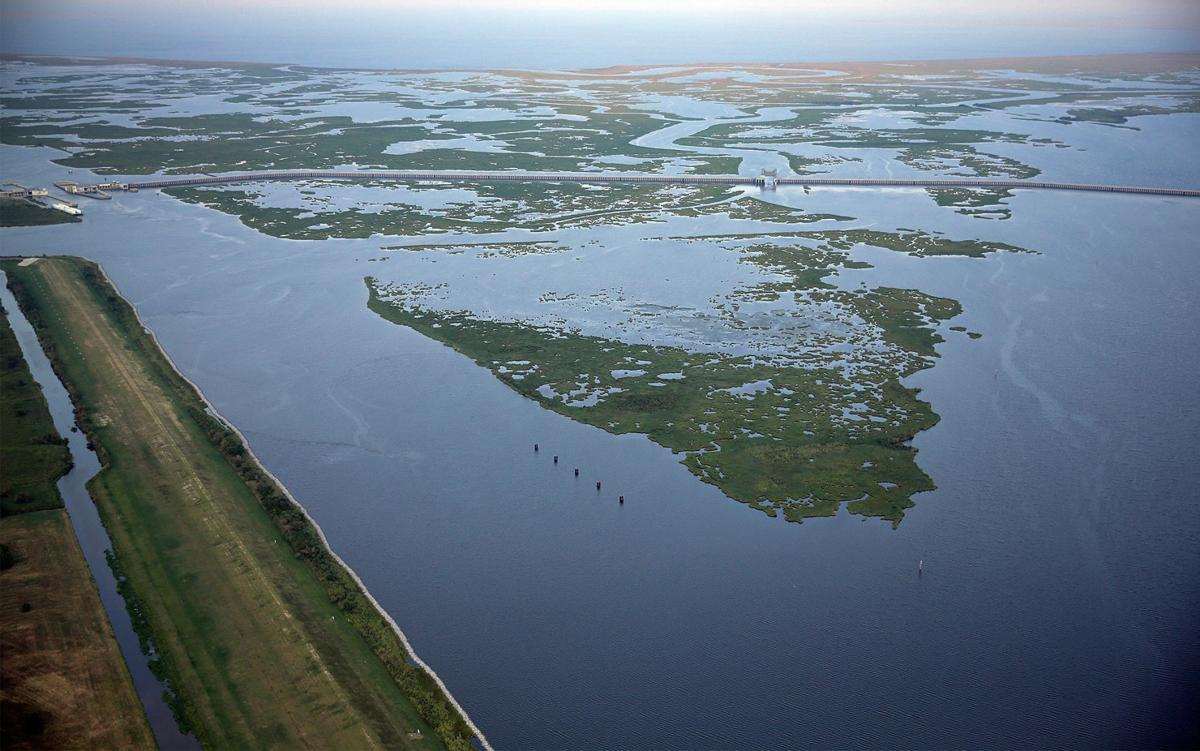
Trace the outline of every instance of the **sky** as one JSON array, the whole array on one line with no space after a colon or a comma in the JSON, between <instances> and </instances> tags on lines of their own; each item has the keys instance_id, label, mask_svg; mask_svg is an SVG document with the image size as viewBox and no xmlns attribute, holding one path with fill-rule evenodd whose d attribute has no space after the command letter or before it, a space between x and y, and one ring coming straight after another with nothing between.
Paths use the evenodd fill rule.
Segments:
<instances>
[{"instance_id":1,"label":"sky","mask_svg":"<svg viewBox=\"0 0 1200 751\"><path fill-rule=\"evenodd\" d=\"M1014 56L1122 52L1200 51L1200 0L735 0L311 0L0 0L0 52L288 63L336 67L513 67L544 68L703 62L786 62Z\"/></svg>"}]
</instances>

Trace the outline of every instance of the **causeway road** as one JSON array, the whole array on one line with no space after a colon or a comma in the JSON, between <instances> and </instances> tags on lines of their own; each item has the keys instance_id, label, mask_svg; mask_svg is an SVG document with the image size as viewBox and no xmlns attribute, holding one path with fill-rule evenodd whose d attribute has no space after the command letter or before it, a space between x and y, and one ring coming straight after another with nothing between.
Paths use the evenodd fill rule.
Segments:
<instances>
[{"instance_id":1,"label":"causeway road","mask_svg":"<svg viewBox=\"0 0 1200 751\"><path fill-rule=\"evenodd\" d=\"M740 185L757 186L769 189L777 185L860 187L879 187L1031 189L1143 194L1200 198L1200 189L989 178L846 178L797 176L699 175L695 174L677 175L626 173L495 171L340 170L275 170L158 178L126 183L105 183L94 186L80 186L68 192L81 193L114 190L135 190L288 180L333 180L419 182L482 182L505 181L563 183L646 183L680 185Z\"/></svg>"}]
</instances>

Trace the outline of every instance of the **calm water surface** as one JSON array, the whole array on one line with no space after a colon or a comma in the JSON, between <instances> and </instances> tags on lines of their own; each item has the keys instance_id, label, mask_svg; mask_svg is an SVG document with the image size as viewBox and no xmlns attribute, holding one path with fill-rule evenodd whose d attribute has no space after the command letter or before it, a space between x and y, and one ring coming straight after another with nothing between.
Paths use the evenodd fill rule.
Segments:
<instances>
[{"instance_id":1,"label":"calm water surface","mask_svg":"<svg viewBox=\"0 0 1200 751\"><path fill-rule=\"evenodd\" d=\"M498 748L1159 746L1186 743L1200 695L1200 470L1193 459L1200 432L1195 373L1200 372L1199 210L1183 199L1028 192L1014 198L1012 221L987 223L940 210L920 191L780 191L776 200L875 222L1009 241L1041 252L981 259L919 259L882 251L857 253L875 268L843 273L840 282L913 286L963 302L961 323L984 338L949 337L937 366L911 378L944 420L916 438L920 463L940 488L920 496L899 528L847 515L795 525L767 518L694 479L668 451L637 436L613 436L540 409L463 356L367 312L364 275L378 272L379 241L294 242L259 236L234 219L149 192L89 204L82 225L4 231L4 253L81 253L101 261L175 359L298 497ZM0 154L33 183L59 175L44 151L5 148ZM660 225L611 232L668 234Z\"/></svg>"}]
</instances>

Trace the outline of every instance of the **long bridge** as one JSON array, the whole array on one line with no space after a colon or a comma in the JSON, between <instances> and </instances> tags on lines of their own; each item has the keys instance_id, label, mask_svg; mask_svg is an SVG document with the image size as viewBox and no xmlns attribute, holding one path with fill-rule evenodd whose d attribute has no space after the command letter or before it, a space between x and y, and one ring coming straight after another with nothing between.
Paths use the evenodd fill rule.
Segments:
<instances>
[{"instance_id":1,"label":"long bridge","mask_svg":"<svg viewBox=\"0 0 1200 751\"><path fill-rule=\"evenodd\" d=\"M1167 196L1200 197L1200 189L1196 189L986 178L845 178L798 176L777 176L768 172L758 176L738 175L678 175L623 173L496 171L340 170L275 170L161 178L129 182L109 182L92 185L80 185L65 182L56 184L67 193L107 199L109 191L130 191L267 181L308 180L340 180L408 182L509 182L658 184L675 185L744 185L772 189L779 185L859 187L883 187L1033 189L1145 194Z\"/></svg>"}]
</instances>

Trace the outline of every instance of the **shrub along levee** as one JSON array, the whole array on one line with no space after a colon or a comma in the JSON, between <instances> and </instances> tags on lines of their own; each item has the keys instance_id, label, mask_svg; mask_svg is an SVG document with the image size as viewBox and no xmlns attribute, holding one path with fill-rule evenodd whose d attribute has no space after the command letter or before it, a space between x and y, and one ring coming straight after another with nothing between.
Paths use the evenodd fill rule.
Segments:
<instances>
[{"instance_id":1,"label":"shrub along levee","mask_svg":"<svg viewBox=\"0 0 1200 751\"><path fill-rule=\"evenodd\" d=\"M80 422L106 466L91 486L113 540L120 567L161 658L158 668L178 694L177 713L207 747L371 746L470 749L471 728L429 673L412 662L400 637L326 545L306 515L258 464L236 432L211 414L201 396L170 364L127 302L119 296L95 264L77 258L55 258L22 268L6 261L10 285L72 395Z\"/></svg>"}]
</instances>

